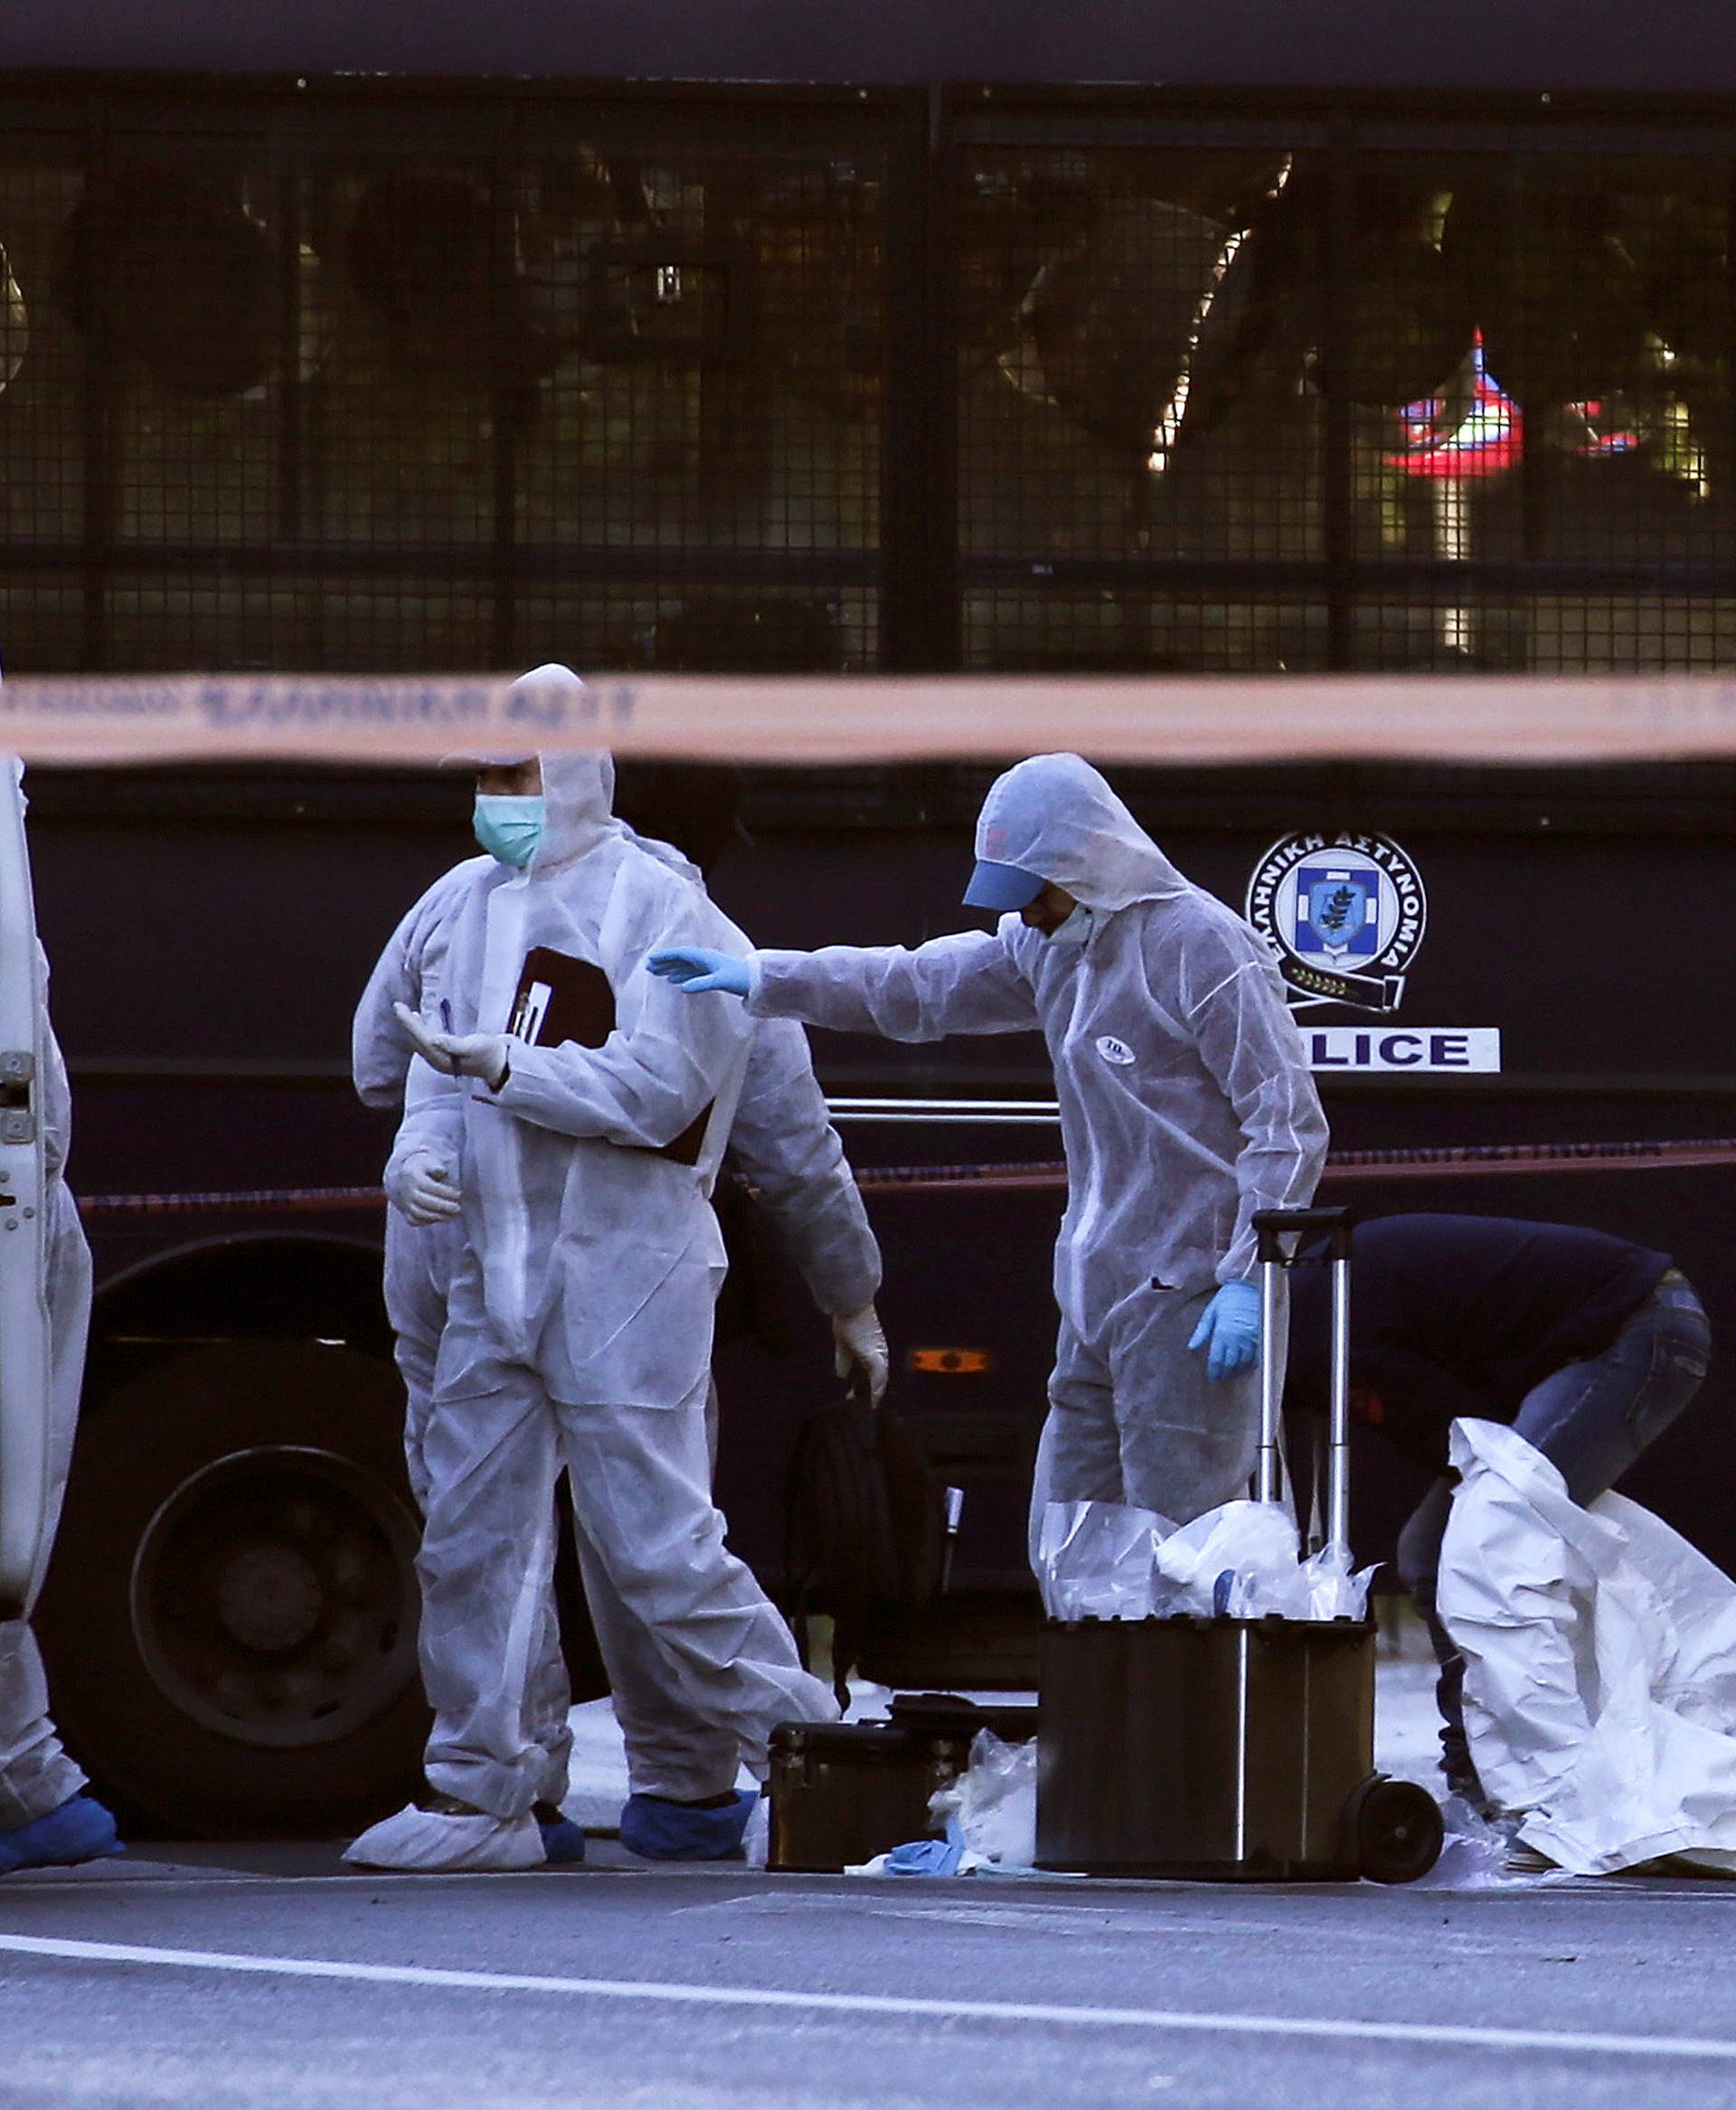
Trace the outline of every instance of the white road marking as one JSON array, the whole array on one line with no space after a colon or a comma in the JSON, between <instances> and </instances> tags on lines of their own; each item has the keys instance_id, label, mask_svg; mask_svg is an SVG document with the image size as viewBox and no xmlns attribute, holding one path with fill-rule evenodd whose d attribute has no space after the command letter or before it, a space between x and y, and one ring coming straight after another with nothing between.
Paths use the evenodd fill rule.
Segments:
<instances>
[{"instance_id":1,"label":"white road marking","mask_svg":"<svg viewBox=\"0 0 1736 2110\"><path fill-rule=\"evenodd\" d=\"M982 2001L597 1979L190 1950L0 1934L0 1952L85 1963L108 1963L243 1974L499 1992L518 1992L640 2002L946 2021L981 2021L1361 2043L1364 2042L1736 2063L1736 2040L1561 2030Z\"/></svg>"}]
</instances>

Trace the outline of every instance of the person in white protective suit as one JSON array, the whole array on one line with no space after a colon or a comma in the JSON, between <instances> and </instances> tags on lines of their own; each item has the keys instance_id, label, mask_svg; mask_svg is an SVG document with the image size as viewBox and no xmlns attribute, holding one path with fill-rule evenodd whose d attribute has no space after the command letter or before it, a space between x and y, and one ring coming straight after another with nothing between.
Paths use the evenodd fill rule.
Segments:
<instances>
[{"instance_id":1,"label":"person in white protective suit","mask_svg":"<svg viewBox=\"0 0 1736 2110\"><path fill-rule=\"evenodd\" d=\"M722 1856L738 1846L753 1800L732 1788L739 1764L763 1776L769 1729L780 1720L834 1719L832 1696L801 1668L790 1633L723 1540L723 1521L712 1503L705 1420L713 1304L724 1260L709 1195L749 1058L748 1021L704 1022L643 970L647 953L666 942L744 941L694 885L634 840L612 815L609 758L587 753L483 775L477 832L497 854L464 887L448 928L438 1031L406 1004L395 1013L417 1050L386 1187L411 1222L462 1220L422 1446L421 1659L435 1721L425 1768L436 1798L373 1827L349 1850L363 1864L413 1869L534 1866L547 1857L534 1811L564 1790L565 1745L530 1732L565 1704L531 1688L538 1665L559 1671L550 1625L554 1484L563 1465L571 1483L581 1574L627 1741L631 1786L622 1838L658 1858ZM570 1021L588 1007L594 1031L553 1035L563 1005Z\"/></svg>"},{"instance_id":2,"label":"person in white protective suit","mask_svg":"<svg viewBox=\"0 0 1736 2110\"><path fill-rule=\"evenodd\" d=\"M495 862L485 854L467 860L439 877L405 915L383 948L355 1013L352 1031L352 1079L359 1097L370 1107L401 1109L413 1049L393 1013L398 1002L436 1016L452 918L466 893ZM394 1355L407 1393L406 1461L412 1491L420 1507L423 1500L422 1432L433 1388L435 1362L446 1319L448 1286L463 1248L463 1227L458 1214L414 1225L400 1210L388 1208L384 1229L383 1296L394 1339Z\"/></svg>"},{"instance_id":3,"label":"person in white protective suit","mask_svg":"<svg viewBox=\"0 0 1736 2110\"><path fill-rule=\"evenodd\" d=\"M911 1041L1042 1029L1054 1067L1070 1182L1053 1276L1062 1320L1033 1496L1033 1540L1045 1502L1097 1500L1140 1506L1181 1524L1243 1493L1257 1450L1259 1331L1254 1212L1308 1201L1325 1157L1327 1126L1270 951L1246 923L1172 866L1098 771L1074 755L1030 758L996 779L980 814L969 904L1005 909L996 929L944 936L917 947L760 951L744 959L702 947L664 950L651 966L693 993L723 989L746 997L751 1013Z\"/></svg>"},{"instance_id":4,"label":"person in white protective suit","mask_svg":"<svg viewBox=\"0 0 1736 2110\"><path fill-rule=\"evenodd\" d=\"M750 1183L779 1231L817 1307L832 1320L838 1374L860 1385L876 1406L889 1380L889 1356L873 1304L881 1281L881 1256L858 1189L816 1079L805 1033L794 1021L769 1022L755 1032L725 1162ZM425 1016L438 1016L452 914L467 888L493 860L470 859L438 879L406 915L382 952L352 1026L353 1080L364 1105L401 1107L413 1049L392 1008L401 1002ZM460 1217L419 1225L391 1208L385 1231L384 1296L407 1399L405 1458L419 1506L426 1490L425 1431L449 1286L464 1240ZM571 1745L557 1612L550 1604L529 1682L527 1734L549 1757L549 1779L564 1778ZM533 1805L550 1860L582 1858L582 1837L550 1800ZM627 836L698 886L701 871L674 847L627 829ZM656 1691L618 1697L625 1713L658 1706Z\"/></svg>"},{"instance_id":5,"label":"person in white protective suit","mask_svg":"<svg viewBox=\"0 0 1736 2110\"><path fill-rule=\"evenodd\" d=\"M87 1789L87 1776L63 1749L51 1718L43 1663L28 1623L0 1622L0 1876L24 1868L77 1863L120 1852L114 1817ZM46 1179L46 1289L50 1336L52 1538L68 1476L75 1437L92 1294L91 1258L64 1173L70 1143L71 1101L64 1062L52 1030L43 1024L44 1069L40 1096ZM46 1003L47 966L42 961L42 990Z\"/></svg>"}]
</instances>

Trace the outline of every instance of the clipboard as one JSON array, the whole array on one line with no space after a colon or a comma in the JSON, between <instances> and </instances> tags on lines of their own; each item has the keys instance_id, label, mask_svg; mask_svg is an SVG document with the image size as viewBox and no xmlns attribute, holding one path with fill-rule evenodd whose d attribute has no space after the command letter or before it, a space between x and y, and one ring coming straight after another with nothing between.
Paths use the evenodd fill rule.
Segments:
<instances>
[{"instance_id":1,"label":"clipboard","mask_svg":"<svg viewBox=\"0 0 1736 2110\"><path fill-rule=\"evenodd\" d=\"M570 1042L584 1048L599 1049L617 1028L617 1010L613 987L600 966L541 945L527 952L509 1015L506 1033L528 1045L552 1048ZM691 1168L697 1164L714 1102L707 1105L677 1138L649 1152Z\"/></svg>"}]
</instances>

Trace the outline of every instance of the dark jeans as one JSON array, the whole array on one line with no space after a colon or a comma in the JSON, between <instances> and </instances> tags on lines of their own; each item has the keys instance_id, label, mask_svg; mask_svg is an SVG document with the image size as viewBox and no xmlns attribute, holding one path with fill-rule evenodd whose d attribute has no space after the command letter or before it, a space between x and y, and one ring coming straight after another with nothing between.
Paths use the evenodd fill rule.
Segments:
<instances>
[{"instance_id":1,"label":"dark jeans","mask_svg":"<svg viewBox=\"0 0 1736 2110\"><path fill-rule=\"evenodd\" d=\"M1687 1406L1706 1374L1711 1333L1701 1301L1683 1276L1672 1269L1626 1323L1612 1346L1598 1356L1569 1363L1543 1380L1526 1397L1512 1426L1561 1471L1574 1502L1585 1506L1607 1491ZM1445 1477L1435 1484L1405 1526L1398 1545L1398 1568L1428 1626L1441 1669L1437 1693L1442 1718L1442 1766L1449 1786L1476 1794L1479 1792L1464 1729L1462 1705L1464 1662L1436 1613L1436 1591L1441 1543L1452 1498L1452 1484Z\"/></svg>"}]
</instances>

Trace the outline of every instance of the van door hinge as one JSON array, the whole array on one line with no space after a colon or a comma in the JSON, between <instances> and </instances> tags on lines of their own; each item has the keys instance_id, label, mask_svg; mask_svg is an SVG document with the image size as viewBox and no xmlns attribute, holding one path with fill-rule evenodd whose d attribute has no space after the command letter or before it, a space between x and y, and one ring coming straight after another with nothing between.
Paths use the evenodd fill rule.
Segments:
<instances>
[{"instance_id":1,"label":"van door hinge","mask_svg":"<svg viewBox=\"0 0 1736 2110\"><path fill-rule=\"evenodd\" d=\"M32 1089L36 1075L36 1057L32 1050L0 1050L0 1144L30 1144L36 1141L38 1130Z\"/></svg>"}]
</instances>

